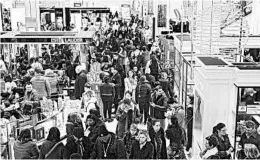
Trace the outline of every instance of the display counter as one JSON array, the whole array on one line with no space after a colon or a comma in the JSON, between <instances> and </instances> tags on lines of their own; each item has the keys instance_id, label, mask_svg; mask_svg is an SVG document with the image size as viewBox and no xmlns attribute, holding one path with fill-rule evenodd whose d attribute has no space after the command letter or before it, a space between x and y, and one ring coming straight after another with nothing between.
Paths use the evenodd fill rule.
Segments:
<instances>
[{"instance_id":1,"label":"display counter","mask_svg":"<svg viewBox=\"0 0 260 160\"><path fill-rule=\"evenodd\" d=\"M223 123L227 126L227 131L231 144L235 149L233 156L235 156L237 145L241 131L238 130L238 126L245 120L253 120L258 126L259 124L260 107L259 102L260 74L260 70L253 66L249 66L254 64L248 64L249 67L242 67L238 64L229 63L221 58L215 57L196 57L196 66L194 72L195 91L194 120L193 148L194 158L199 158L199 154L204 148L206 142L205 138L211 135L214 127L219 123ZM253 93L253 96L248 96L248 93Z\"/></svg>"}]
</instances>

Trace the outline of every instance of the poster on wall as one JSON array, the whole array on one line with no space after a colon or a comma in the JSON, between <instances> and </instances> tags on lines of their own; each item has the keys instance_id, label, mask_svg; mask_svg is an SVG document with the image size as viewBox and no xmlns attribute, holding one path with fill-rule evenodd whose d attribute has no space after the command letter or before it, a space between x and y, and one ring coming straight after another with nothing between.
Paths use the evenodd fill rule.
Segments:
<instances>
[{"instance_id":1,"label":"poster on wall","mask_svg":"<svg viewBox=\"0 0 260 160\"><path fill-rule=\"evenodd\" d=\"M130 8L131 6L127 4L122 4L121 7L122 18L125 19L130 19L131 17L131 13Z\"/></svg>"},{"instance_id":2,"label":"poster on wall","mask_svg":"<svg viewBox=\"0 0 260 160\"><path fill-rule=\"evenodd\" d=\"M167 21L166 23L167 18L166 20L167 9L167 5L158 5L158 27L166 27L166 26Z\"/></svg>"},{"instance_id":3,"label":"poster on wall","mask_svg":"<svg viewBox=\"0 0 260 160\"><path fill-rule=\"evenodd\" d=\"M12 31L26 31L25 18L25 8L12 8L11 20L12 20L11 24L12 26ZM18 17L20 18L17 18Z\"/></svg>"}]
</instances>

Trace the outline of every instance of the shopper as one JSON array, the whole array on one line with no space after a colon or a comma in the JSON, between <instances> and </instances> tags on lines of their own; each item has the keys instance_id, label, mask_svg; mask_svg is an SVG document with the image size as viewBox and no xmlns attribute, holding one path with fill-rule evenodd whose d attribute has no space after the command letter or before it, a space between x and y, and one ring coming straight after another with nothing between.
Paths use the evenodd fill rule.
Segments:
<instances>
[{"instance_id":1,"label":"shopper","mask_svg":"<svg viewBox=\"0 0 260 160\"><path fill-rule=\"evenodd\" d=\"M226 132L227 130L226 125L222 123L218 123L214 128L213 126L213 134L216 138L218 143L217 147L218 151L218 155L219 155L221 159L230 159L231 157L231 155L233 151L233 147L231 146L229 138Z\"/></svg>"},{"instance_id":2,"label":"shopper","mask_svg":"<svg viewBox=\"0 0 260 160\"><path fill-rule=\"evenodd\" d=\"M125 86L125 92L127 91L131 91L129 92L133 93L133 99L135 99L135 95L134 95L136 90L137 82L137 77L135 76L133 71L131 70L129 71L128 72L127 76L124 80Z\"/></svg>"},{"instance_id":3,"label":"shopper","mask_svg":"<svg viewBox=\"0 0 260 160\"><path fill-rule=\"evenodd\" d=\"M43 143L41 146L39 155L39 159L62 159L63 157L64 148L64 144L60 141L60 132L58 128L56 127L52 127L49 131L48 137L47 138Z\"/></svg>"},{"instance_id":4,"label":"shopper","mask_svg":"<svg viewBox=\"0 0 260 160\"><path fill-rule=\"evenodd\" d=\"M148 128L149 136L154 147L154 159L167 159L166 142L164 129L161 127L160 122L160 121L153 119L151 121L151 126Z\"/></svg>"},{"instance_id":5,"label":"shopper","mask_svg":"<svg viewBox=\"0 0 260 160\"><path fill-rule=\"evenodd\" d=\"M157 85L154 90L154 91L151 96L151 104L150 102L151 108L151 117L156 119L159 120L162 128L165 129L165 114L167 111L167 100L168 100L165 94L160 85Z\"/></svg>"},{"instance_id":6,"label":"shopper","mask_svg":"<svg viewBox=\"0 0 260 160\"><path fill-rule=\"evenodd\" d=\"M138 135L139 129L138 131L137 124L131 124L129 131L127 131L124 135L123 139L126 150L126 155L129 160L129 158L133 142L135 141Z\"/></svg>"},{"instance_id":7,"label":"shopper","mask_svg":"<svg viewBox=\"0 0 260 160\"><path fill-rule=\"evenodd\" d=\"M123 138L124 133L129 130L130 126L134 120L135 121L138 118L135 112L136 111L135 107L135 103L132 101L131 92L130 93L129 91L125 93L125 96L123 100L119 102L119 107L116 114L116 118L118 122L117 127L117 135L119 138Z\"/></svg>"},{"instance_id":8,"label":"shopper","mask_svg":"<svg viewBox=\"0 0 260 160\"><path fill-rule=\"evenodd\" d=\"M87 82L87 74L85 70L82 69L84 68L79 67L79 73L77 78L76 79L74 89L74 95L76 99L80 99L81 98L84 91L84 86Z\"/></svg>"},{"instance_id":9,"label":"shopper","mask_svg":"<svg viewBox=\"0 0 260 160\"><path fill-rule=\"evenodd\" d=\"M112 78L111 76L110 81L114 84L115 90L115 95L114 104L115 110L114 112L115 114L118 108L118 104L119 102L122 98L121 92L122 88L120 87L122 87L122 83L121 76L116 68L112 67L111 68Z\"/></svg>"},{"instance_id":10,"label":"shopper","mask_svg":"<svg viewBox=\"0 0 260 160\"><path fill-rule=\"evenodd\" d=\"M140 78L140 81L137 86L136 88L135 99L137 103L138 105L139 103L140 112L143 117L142 119L144 124L146 124L149 114L149 106L151 91L151 86L147 83L145 75Z\"/></svg>"},{"instance_id":11,"label":"shopper","mask_svg":"<svg viewBox=\"0 0 260 160\"><path fill-rule=\"evenodd\" d=\"M130 159L153 159L154 153L154 147L152 143L150 141L152 140L150 140L148 132L144 130L143 130L139 132L138 136L138 140L135 140L132 145L131 152L129 158Z\"/></svg>"},{"instance_id":12,"label":"shopper","mask_svg":"<svg viewBox=\"0 0 260 160\"><path fill-rule=\"evenodd\" d=\"M64 159L68 159L70 158L72 154L76 153L80 155L83 159L88 159L90 156L92 146L88 137L84 136L84 131L82 127L75 127L73 130L73 134L68 137L67 140L65 147L64 153L63 156Z\"/></svg>"},{"instance_id":13,"label":"shopper","mask_svg":"<svg viewBox=\"0 0 260 160\"><path fill-rule=\"evenodd\" d=\"M241 139L239 144L240 146L240 148L244 149L245 145L248 144L253 144L258 148L256 149L260 150L260 136L257 132L256 128L256 124L253 121L249 120L248 121L247 120L245 124L246 130L246 132L242 134ZM242 156L239 158L245 158L245 152L244 154L242 149L240 156Z\"/></svg>"},{"instance_id":14,"label":"shopper","mask_svg":"<svg viewBox=\"0 0 260 160\"><path fill-rule=\"evenodd\" d=\"M163 90L165 93L168 99L169 98L174 97L174 95L173 86L172 88L170 81L169 83L167 72L163 71L165 72L161 72L161 77L163 77L159 80Z\"/></svg>"},{"instance_id":15,"label":"shopper","mask_svg":"<svg viewBox=\"0 0 260 160\"><path fill-rule=\"evenodd\" d=\"M99 136L96 141L94 146L93 151L91 154L90 159L126 159L126 153L123 141L116 138L116 135L113 133L108 131L105 125L104 125L100 127L100 131L98 134Z\"/></svg>"},{"instance_id":16,"label":"shopper","mask_svg":"<svg viewBox=\"0 0 260 160\"><path fill-rule=\"evenodd\" d=\"M22 130L17 141L15 142L13 147L14 151L14 155L15 159L38 159L39 155L39 150L35 142L32 141L31 133L30 129L25 129L23 130Z\"/></svg>"},{"instance_id":17,"label":"shopper","mask_svg":"<svg viewBox=\"0 0 260 160\"><path fill-rule=\"evenodd\" d=\"M109 78L110 77L106 76L104 78L104 82L105 83L101 84L100 89L100 94L103 104L104 108L103 109L104 118L107 119L107 118L111 119L112 106L115 98L116 92L115 94L115 89L113 85L109 83Z\"/></svg>"},{"instance_id":18,"label":"shopper","mask_svg":"<svg viewBox=\"0 0 260 160\"><path fill-rule=\"evenodd\" d=\"M174 115L173 117L171 117L170 125L168 125L168 127L165 133L166 133L166 138L170 140L170 145L175 146L176 148L176 152L179 152L181 155L181 152L184 152L184 147L186 144L186 137L185 130L179 125L178 120Z\"/></svg>"},{"instance_id":19,"label":"shopper","mask_svg":"<svg viewBox=\"0 0 260 160\"><path fill-rule=\"evenodd\" d=\"M50 98L51 96L51 87L49 81L43 76L42 75L42 70L38 68L36 68L35 71L35 75L36 76L32 77L31 81L33 89L35 89L37 92L39 99L42 99L43 97Z\"/></svg>"}]
</instances>

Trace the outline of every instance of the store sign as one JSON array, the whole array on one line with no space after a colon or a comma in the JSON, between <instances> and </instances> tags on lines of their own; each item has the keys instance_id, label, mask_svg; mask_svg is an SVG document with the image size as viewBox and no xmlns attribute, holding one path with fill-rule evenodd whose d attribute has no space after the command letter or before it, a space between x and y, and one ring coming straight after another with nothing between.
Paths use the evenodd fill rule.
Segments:
<instances>
[{"instance_id":1,"label":"store sign","mask_svg":"<svg viewBox=\"0 0 260 160\"><path fill-rule=\"evenodd\" d=\"M52 38L51 41L53 43L83 43L84 42L82 38Z\"/></svg>"}]
</instances>

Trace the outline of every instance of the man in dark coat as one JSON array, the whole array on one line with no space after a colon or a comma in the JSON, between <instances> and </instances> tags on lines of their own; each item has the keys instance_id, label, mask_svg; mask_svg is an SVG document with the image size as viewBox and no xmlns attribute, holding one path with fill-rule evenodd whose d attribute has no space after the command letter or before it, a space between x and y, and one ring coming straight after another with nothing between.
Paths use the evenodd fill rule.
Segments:
<instances>
[{"instance_id":1,"label":"man in dark coat","mask_svg":"<svg viewBox=\"0 0 260 160\"><path fill-rule=\"evenodd\" d=\"M91 154L90 159L126 159L126 153L123 141L116 138L116 136L114 133L110 132L106 129L106 126L102 126L100 129L99 136L97 139L93 148L93 152Z\"/></svg>"},{"instance_id":2,"label":"man in dark coat","mask_svg":"<svg viewBox=\"0 0 260 160\"><path fill-rule=\"evenodd\" d=\"M113 104L115 96L115 89L113 85L109 83L109 77L107 76L104 77L104 82L100 87L100 94L103 104L103 108L104 106L103 111L104 117L106 120L107 116L107 111L108 113L108 118L111 119L112 104Z\"/></svg>"},{"instance_id":3,"label":"man in dark coat","mask_svg":"<svg viewBox=\"0 0 260 160\"><path fill-rule=\"evenodd\" d=\"M172 88L171 84L167 78L167 76L168 76L166 72L162 72L162 77L159 81L161 85L163 90L165 93L168 99L169 98L170 98L174 96L173 88Z\"/></svg>"},{"instance_id":4,"label":"man in dark coat","mask_svg":"<svg viewBox=\"0 0 260 160\"><path fill-rule=\"evenodd\" d=\"M74 90L74 94L76 99L80 99L81 98L83 93L84 93L84 86L86 82L87 84L87 78L86 71L82 70L77 78L75 82Z\"/></svg>"},{"instance_id":5,"label":"man in dark coat","mask_svg":"<svg viewBox=\"0 0 260 160\"><path fill-rule=\"evenodd\" d=\"M149 115L149 104L151 92L151 88L150 84L146 83L149 81L146 81L146 77L144 76L143 75L140 79L140 83L138 84L136 88L135 99L136 101L139 105L141 115L143 115L144 112L144 123L146 123Z\"/></svg>"},{"instance_id":6,"label":"man in dark coat","mask_svg":"<svg viewBox=\"0 0 260 160\"><path fill-rule=\"evenodd\" d=\"M155 87L155 90L153 94L152 92L151 101L151 117L160 121L160 124L163 129L165 129L165 112L167 112L167 102L168 100L165 94L160 85L159 85Z\"/></svg>"},{"instance_id":7,"label":"man in dark coat","mask_svg":"<svg viewBox=\"0 0 260 160\"><path fill-rule=\"evenodd\" d=\"M166 142L164 130L160 125L160 122L157 120L153 120L155 119L151 120L151 126L149 126L148 130L149 136L151 140L151 143L155 146L154 150L154 158L157 159L167 159Z\"/></svg>"},{"instance_id":8,"label":"man in dark coat","mask_svg":"<svg viewBox=\"0 0 260 160\"><path fill-rule=\"evenodd\" d=\"M110 80L113 84L115 88L115 97L114 102L115 110L114 112L115 114L118 108L118 104L121 99L122 99L121 94L122 81L121 76L117 70L118 69L116 69L113 67L111 67L112 77L111 76Z\"/></svg>"}]
</instances>

